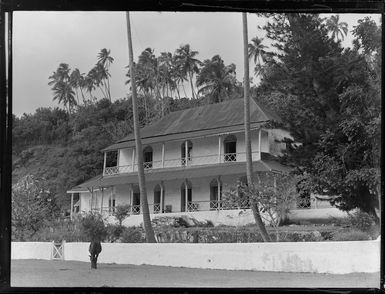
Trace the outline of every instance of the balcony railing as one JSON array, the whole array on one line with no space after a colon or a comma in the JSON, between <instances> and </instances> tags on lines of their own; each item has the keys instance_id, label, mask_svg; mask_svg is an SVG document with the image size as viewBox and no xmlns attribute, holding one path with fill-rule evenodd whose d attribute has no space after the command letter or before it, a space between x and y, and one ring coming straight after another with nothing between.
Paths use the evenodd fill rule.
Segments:
<instances>
[{"instance_id":1,"label":"balcony railing","mask_svg":"<svg viewBox=\"0 0 385 294\"><path fill-rule=\"evenodd\" d=\"M160 160L149 162L144 162L143 165L145 170L167 168L173 168L178 167L187 168L193 166L207 165L214 164L234 162L246 162L246 152L239 152L237 153L225 153L220 156L217 154L213 154L198 156L190 156L186 162L186 158L181 158L165 159L164 161ZM104 171L104 175L107 176L133 172L137 171L137 164L134 164L134 166L130 165L126 165L110 167L106 167ZM252 153L252 160L256 161L260 159L258 151Z\"/></svg>"}]
</instances>

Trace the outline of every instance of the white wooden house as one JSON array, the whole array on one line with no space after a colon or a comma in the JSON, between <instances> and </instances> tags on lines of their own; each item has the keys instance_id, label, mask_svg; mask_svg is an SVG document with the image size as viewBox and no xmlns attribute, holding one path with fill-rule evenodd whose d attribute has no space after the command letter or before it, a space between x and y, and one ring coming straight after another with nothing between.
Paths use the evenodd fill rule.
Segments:
<instances>
[{"instance_id":1,"label":"white wooden house","mask_svg":"<svg viewBox=\"0 0 385 294\"><path fill-rule=\"evenodd\" d=\"M245 146L243 106L243 98L229 101L173 112L141 129L147 194L150 212L154 214L177 213L192 213L197 212L248 209L248 202L231 208L222 199L223 191L232 187L239 181L245 181ZM79 212L97 211L111 213L117 205L129 204L133 215L141 213L139 188L138 184L137 165L134 135L131 134L104 149L104 168L102 174L68 190L72 197L71 206L71 216L74 211ZM288 171L288 168L280 164L276 159L287 146L279 140L291 137L288 130L265 128L265 124L272 121L282 122L278 116L252 100L250 104L252 157L254 172L277 172ZM117 166L106 166L107 152L117 152ZM79 195L75 204L73 199L75 192ZM312 205L304 203L303 207Z\"/></svg>"}]
</instances>

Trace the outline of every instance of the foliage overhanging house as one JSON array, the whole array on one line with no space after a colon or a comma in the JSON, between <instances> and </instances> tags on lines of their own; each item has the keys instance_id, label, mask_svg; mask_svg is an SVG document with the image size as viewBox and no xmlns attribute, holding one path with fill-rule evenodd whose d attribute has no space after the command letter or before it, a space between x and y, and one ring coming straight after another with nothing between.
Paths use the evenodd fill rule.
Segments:
<instances>
[{"instance_id":1,"label":"foliage overhanging house","mask_svg":"<svg viewBox=\"0 0 385 294\"><path fill-rule=\"evenodd\" d=\"M247 201L234 207L227 204L222 198L223 191L235 186L238 181L245 182L246 162L243 113L243 98L174 112L141 129L148 202L151 214L206 212L205 218L210 219L209 213L215 213L246 210L250 207ZM134 134L130 134L104 150L104 165L103 174L89 180L71 189L71 213L95 211L112 214L116 205L130 204L132 216L141 213ZM287 130L281 129L264 128L265 123L282 121L277 115L251 100L250 106L251 138L253 166L254 172L282 172L290 170L274 160L287 146L279 140L291 137ZM116 166L106 166L108 152L117 152ZM313 203L307 199L293 204L297 208L316 208ZM74 194L78 194L78 201L74 204Z\"/></svg>"}]
</instances>

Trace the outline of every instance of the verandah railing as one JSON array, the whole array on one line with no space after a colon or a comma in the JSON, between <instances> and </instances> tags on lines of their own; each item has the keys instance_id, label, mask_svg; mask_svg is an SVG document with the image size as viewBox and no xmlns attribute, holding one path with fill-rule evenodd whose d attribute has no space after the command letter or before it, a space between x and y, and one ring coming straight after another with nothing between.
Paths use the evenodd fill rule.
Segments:
<instances>
[{"instance_id":1,"label":"verandah railing","mask_svg":"<svg viewBox=\"0 0 385 294\"><path fill-rule=\"evenodd\" d=\"M144 170L165 168L180 167L184 167L204 165L223 163L236 162L246 162L246 152L239 152L237 153L225 153L220 156L217 154L213 154L198 156L190 156L186 161L186 158L177 158L153 161L149 162L143 162ZM134 164L134 166L130 165L115 166L111 167L106 167L104 171L104 175L106 176L132 172L137 171L137 164ZM252 160L254 161L259 160L259 151L252 152Z\"/></svg>"},{"instance_id":2,"label":"verandah railing","mask_svg":"<svg viewBox=\"0 0 385 294\"><path fill-rule=\"evenodd\" d=\"M251 208L249 199L238 199L237 201L221 200L199 201L189 201L187 204L187 211L190 212L202 211L223 210L230 210L247 209ZM161 208L161 203L156 203L154 204L149 204L150 213L159 214L157 213L180 212L182 211L174 211ZM294 209L311 209L312 206L309 200L305 199L298 198ZM98 208L93 208L92 211L95 212L101 212L112 216L116 208L112 207L103 207L102 209ZM130 208L130 214L136 215L141 214L141 205L131 205Z\"/></svg>"}]
</instances>

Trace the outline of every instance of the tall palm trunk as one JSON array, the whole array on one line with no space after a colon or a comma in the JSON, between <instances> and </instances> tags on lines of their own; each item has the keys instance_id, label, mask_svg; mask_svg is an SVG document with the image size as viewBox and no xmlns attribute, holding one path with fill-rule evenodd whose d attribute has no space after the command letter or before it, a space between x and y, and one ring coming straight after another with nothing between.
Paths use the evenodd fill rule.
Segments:
<instances>
[{"instance_id":1,"label":"tall palm trunk","mask_svg":"<svg viewBox=\"0 0 385 294\"><path fill-rule=\"evenodd\" d=\"M249 188L253 190L253 176L252 155L251 151L250 128L250 108L249 85L249 70L248 47L248 42L247 19L247 14L242 12L243 25L244 65L244 115L245 135L246 157L246 167L247 183ZM251 207L256 223L264 241L266 242L270 242L270 238L267 232L264 224L261 218L260 213L257 202L252 197L251 202Z\"/></svg>"},{"instance_id":2,"label":"tall palm trunk","mask_svg":"<svg viewBox=\"0 0 385 294\"><path fill-rule=\"evenodd\" d=\"M189 76L191 88L192 94L192 98L195 99L195 95L194 88L192 80L192 76L191 72L189 72Z\"/></svg>"},{"instance_id":3,"label":"tall palm trunk","mask_svg":"<svg viewBox=\"0 0 385 294\"><path fill-rule=\"evenodd\" d=\"M149 243L156 243L156 241L151 223L146 190L144 170L143 161L143 157L141 140L140 135L138 114L137 101L137 97L135 81L135 75L133 59L133 54L130 23L129 11L126 12L127 28L128 43L129 55L129 61L131 78L132 98L133 110L134 128L136 148L137 152L138 168L138 175L140 192L140 196L141 204L146 240Z\"/></svg>"}]
</instances>

